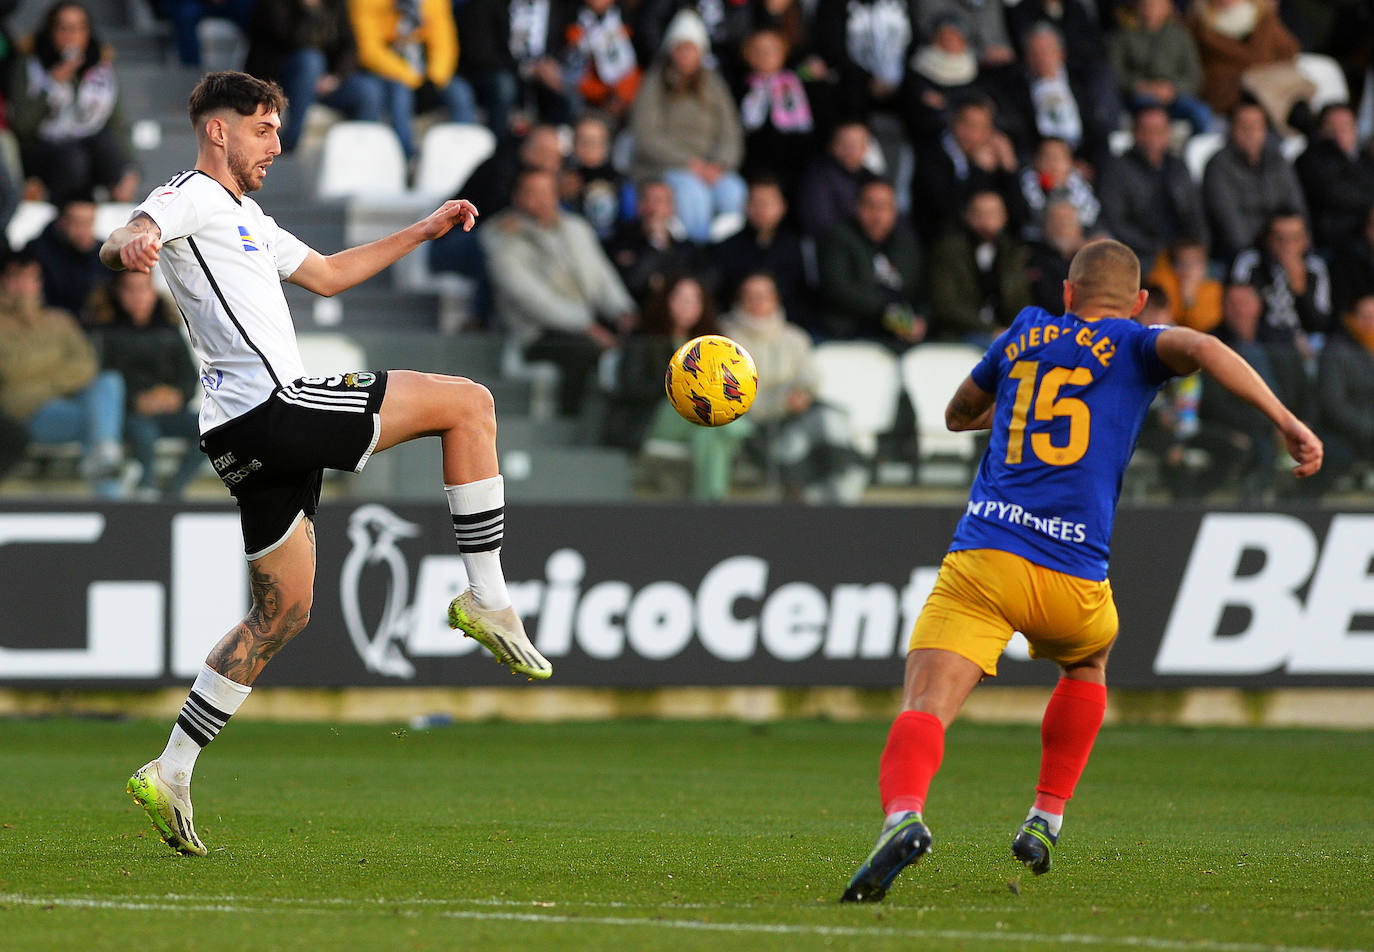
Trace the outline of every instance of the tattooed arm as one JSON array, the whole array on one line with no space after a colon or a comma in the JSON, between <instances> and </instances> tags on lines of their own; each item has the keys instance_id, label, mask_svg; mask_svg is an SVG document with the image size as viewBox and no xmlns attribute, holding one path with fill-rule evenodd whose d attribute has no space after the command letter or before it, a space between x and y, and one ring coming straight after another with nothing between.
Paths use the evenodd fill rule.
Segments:
<instances>
[{"instance_id":1,"label":"tattooed arm","mask_svg":"<svg viewBox=\"0 0 1374 952\"><path fill-rule=\"evenodd\" d=\"M980 430L990 428L995 407L994 396L981 389L970 377L966 377L951 399L946 409L945 416L947 428L952 431Z\"/></svg>"},{"instance_id":2,"label":"tattooed arm","mask_svg":"<svg viewBox=\"0 0 1374 952\"><path fill-rule=\"evenodd\" d=\"M127 224L114 230L102 246L99 253L100 260L110 269L149 272L157 262L161 245L161 228L148 216L140 212Z\"/></svg>"}]
</instances>

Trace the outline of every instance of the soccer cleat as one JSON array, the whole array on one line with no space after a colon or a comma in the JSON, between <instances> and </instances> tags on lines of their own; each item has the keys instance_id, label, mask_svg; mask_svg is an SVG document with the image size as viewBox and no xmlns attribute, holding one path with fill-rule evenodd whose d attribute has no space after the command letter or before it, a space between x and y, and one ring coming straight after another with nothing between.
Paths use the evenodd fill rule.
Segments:
<instances>
[{"instance_id":1,"label":"soccer cleat","mask_svg":"<svg viewBox=\"0 0 1374 952\"><path fill-rule=\"evenodd\" d=\"M917 861L931 850L932 836L918 812L909 812L906 818L881 834L875 847L854 875L841 897L841 902L879 902L885 897L888 887L905 867Z\"/></svg>"},{"instance_id":2,"label":"soccer cleat","mask_svg":"<svg viewBox=\"0 0 1374 952\"><path fill-rule=\"evenodd\" d=\"M526 635L519 617L512 607L497 611L490 611L476 606L470 588L451 601L448 614L450 627L461 630L487 648L499 662L509 667L512 673L523 673L530 679L548 680L552 673L552 666L534 647Z\"/></svg>"},{"instance_id":3,"label":"soccer cleat","mask_svg":"<svg viewBox=\"0 0 1374 952\"><path fill-rule=\"evenodd\" d=\"M162 778L159 762L155 760L136 771L126 784L126 790L145 811L164 842L177 852L186 855L206 856L208 851L199 839L193 827L192 818L193 811L189 796L183 797Z\"/></svg>"},{"instance_id":4,"label":"soccer cleat","mask_svg":"<svg viewBox=\"0 0 1374 952\"><path fill-rule=\"evenodd\" d=\"M1057 836L1050 832L1048 824L1042 817L1037 816L1026 819L1014 838L1011 848L1012 856L1031 870L1034 875L1042 875L1050 869L1052 848L1057 842Z\"/></svg>"}]
</instances>

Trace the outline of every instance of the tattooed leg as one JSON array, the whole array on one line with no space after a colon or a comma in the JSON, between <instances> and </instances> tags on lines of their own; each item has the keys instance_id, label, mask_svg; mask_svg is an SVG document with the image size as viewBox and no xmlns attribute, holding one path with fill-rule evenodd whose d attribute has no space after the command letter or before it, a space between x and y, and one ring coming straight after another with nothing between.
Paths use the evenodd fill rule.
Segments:
<instances>
[{"instance_id":1,"label":"tattooed leg","mask_svg":"<svg viewBox=\"0 0 1374 952\"><path fill-rule=\"evenodd\" d=\"M269 554L249 563L252 605L246 618L222 638L206 658L206 665L225 677L242 685L251 685L273 655L304 628L309 621L315 569L315 531L311 520L305 517L285 543Z\"/></svg>"}]
</instances>

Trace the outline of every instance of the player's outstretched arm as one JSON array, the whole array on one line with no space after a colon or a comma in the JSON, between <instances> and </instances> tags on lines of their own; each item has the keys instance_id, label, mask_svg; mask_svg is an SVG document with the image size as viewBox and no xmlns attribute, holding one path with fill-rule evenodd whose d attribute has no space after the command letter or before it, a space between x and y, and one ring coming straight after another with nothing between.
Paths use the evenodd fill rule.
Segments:
<instances>
[{"instance_id":1,"label":"player's outstretched arm","mask_svg":"<svg viewBox=\"0 0 1374 952\"><path fill-rule=\"evenodd\" d=\"M114 230L101 247L99 257L103 264L114 270L129 270L147 273L157 263L161 246L161 232L159 226L147 215L139 212L126 224Z\"/></svg>"},{"instance_id":2,"label":"player's outstretched arm","mask_svg":"<svg viewBox=\"0 0 1374 952\"><path fill-rule=\"evenodd\" d=\"M992 424L995 402L995 396L981 389L970 376L964 379L947 406L945 416L947 428L952 431L961 431L989 429Z\"/></svg>"},{"instance_id":3,"label":"player's outstretched arm","mask_svg":"<svg viewBox=\"0 0 1374 952\"><path fill-rule=\"evenodd\" d=\"M1156 349L1161 360L1171 369L1180 374L1189 374L1201 369L1227 390L1263 412L1276 426L1284 439L1289 453L1298 463L1294 470L1296 477L1308 477L1319 471L1323 460L1323 445L1313 432L1284 405L1254 369L1236 352L1217 338L1186 328L1172 328L1159 334L1156 340Z\"/></svg>"},{"instance_id":4,"label":"player's outstretched arm","mask_svg":"<svg viewBox=\"0 0 1374 952\"><path fill-rule=\"evenodd\" d=\"M356 285L378 273L425 242L442 236L457 225L469 232L475 224L478 212L471 202L459 199L448 201L424 219L378 240L325 256L313 250L287 280L322 296L331 296Z\"/></svg>"}]
</instances>

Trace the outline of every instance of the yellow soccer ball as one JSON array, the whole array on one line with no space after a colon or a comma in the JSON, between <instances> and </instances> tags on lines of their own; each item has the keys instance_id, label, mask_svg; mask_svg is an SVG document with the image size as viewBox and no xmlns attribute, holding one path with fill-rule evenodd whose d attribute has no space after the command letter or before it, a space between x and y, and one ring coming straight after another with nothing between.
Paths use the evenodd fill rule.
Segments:
<instances>
[{"instance_id":1,"label":"yellow soccer ball","mask_svg":"<svg viewBox=\"0 0 1374 952\"><path fill-rule=\"evenodd\" d=\"M753 358L742 346L724 336L708 335L689 340L670 359L665 376L665 388L671 404L683 418L694 424L713 427L730 423L748 410L757 393L758 377Z\"/></svg>"}]
</instances>

